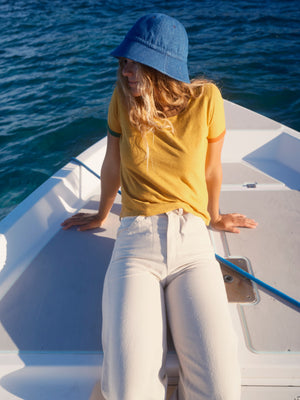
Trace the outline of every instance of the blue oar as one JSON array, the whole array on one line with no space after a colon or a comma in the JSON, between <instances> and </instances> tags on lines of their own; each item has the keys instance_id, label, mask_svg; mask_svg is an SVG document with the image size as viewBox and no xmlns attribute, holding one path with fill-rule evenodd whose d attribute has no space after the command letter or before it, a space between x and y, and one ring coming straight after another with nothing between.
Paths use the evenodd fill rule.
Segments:
<instances>
[{"instance_id":1,"label":"blue oar","mask_svg":"<svg viewBox=\"0 0 300 400\"><path fill-rule=\"evenodd\" d=\"M216 259L245 277L253 281L262 287L273 293L284 300L290 303L298 308L300 308L300 302L275 288L269 285L257 278L242 269L231 262L223 258L216 254Z\"/></svg>"},{"instance_id":2,"label":"blue oar","mask_svg":"<svg viewBox=\"0 0 300 400\"><path fill-rule=\"evenodd\" d=\"M216 258L219 262L220 261L230 268L234 270L242 275L247 278L253 281L270 292L273 293L279 297L290 303L298 308L300 308L300 302L269 285L257 278L245 271L229 261L216 254ZM76 158L72 157L71 160L77 163L82 166L99 179L101 179L99 175L82 162ZM118 193L121 194L121 192L119 189Z\"/></svg>"}]
</instances>

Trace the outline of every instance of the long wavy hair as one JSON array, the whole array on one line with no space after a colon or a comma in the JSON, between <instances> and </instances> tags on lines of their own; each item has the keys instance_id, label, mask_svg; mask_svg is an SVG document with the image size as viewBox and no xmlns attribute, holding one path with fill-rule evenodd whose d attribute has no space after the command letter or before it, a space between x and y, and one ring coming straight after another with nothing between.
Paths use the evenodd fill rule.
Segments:
<instances>
[{"instance_id":1,"label":"long wavy hair","mask_svg":"<svg viewBox=\"0 0 300 400\"><path fill-rule=\"evenodd\" d=\"M140 96L136 97L132 95L129 87L127 78L122 75L122 70L124 66L123 59L119 59L119 64L117 86L123 98L128 111L129 120L132 125L141 135L140 139L146 143L146 157L148 160L149 154L149 148L147 142L147 134L152 132L166 130L174 135L174 129L169 117L176 115L183 111L187 106L190 100L201 95L203 85L208 81L203 79L194 79L190 84L178 81L165 75L154 69L142 64L137 63L138 69L138 89Z\"/></svg>"}]
</instances>

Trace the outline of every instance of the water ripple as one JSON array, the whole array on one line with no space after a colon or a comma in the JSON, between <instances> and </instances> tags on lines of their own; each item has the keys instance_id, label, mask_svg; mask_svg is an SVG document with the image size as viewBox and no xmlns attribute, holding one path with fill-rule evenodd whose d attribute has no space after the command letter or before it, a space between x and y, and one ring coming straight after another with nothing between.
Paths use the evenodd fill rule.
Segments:
<instances>
[{"instance_id":1,"label":"water ripple","mask_svg":"<svg viewBox=\"0 0 300 400\"><path fill-rule=\"evenodd\" d=\"M0 218L7 214L10 210L48 177L66 162L105 134L107 107L116 77L116 61L108 55L138 17L153 10L167 13L181 20L186 27L190 38L190 50L189 65L191 76L205 75L218 83L225 98L229 99L300 130L300 73L299 69L300 41L299 23L300 17L298 0L260 2L256 0L238 1L205 0L197 2L185 0L157 1L139 1L63 0L20 0L8 1L0 0L0 149L0 195L1 205Z\"/></svg>"}]
</instances>

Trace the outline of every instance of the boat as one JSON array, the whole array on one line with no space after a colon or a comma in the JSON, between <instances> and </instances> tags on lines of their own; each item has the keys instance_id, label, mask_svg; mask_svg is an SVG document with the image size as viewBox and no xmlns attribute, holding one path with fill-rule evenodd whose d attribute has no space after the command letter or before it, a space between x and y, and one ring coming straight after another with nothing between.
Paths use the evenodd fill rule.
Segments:
<instances>
[{"instance_id":1,"label":"boat","mask_svg":"<svg viewBox=\"0 0 300 400\"><path fill-rule=\"evenodd\" d=\"M119 222L122 195L117 196L105 227L81 233L74 228L67 231L61 229L61 222L74 213L97 210L100 190L99 173L106 148L106 138L103 138L72 160L45 182L0 222L0 399L5 400L21 399L34 400L92 400L101 399L100 380L102 361L101 332L101 300L103 281L110 258ZM300 235L300 136L299 132L225 99L227 130L222 156L223 180L221 195L221 212L241 212L258 221L260 225L254 230L243 230L239 235L209 230L216 253L221 257L297 301L296 305L221 264L233 322L238 336L242 379L242 400L300 400L300 310L297 304L300 299L299 239ZM169 380L168 397L178 381L178 360L170 337L167 364Z\"/></svg>"}]
</instances>

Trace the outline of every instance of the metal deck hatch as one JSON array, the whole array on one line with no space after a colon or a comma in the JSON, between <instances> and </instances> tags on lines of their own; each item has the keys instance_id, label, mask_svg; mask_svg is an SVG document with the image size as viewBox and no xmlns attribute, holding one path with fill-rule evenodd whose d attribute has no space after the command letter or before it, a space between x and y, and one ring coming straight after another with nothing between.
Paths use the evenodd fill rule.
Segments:
<instances>
[{"instance_id":1,"label":"metal deck hatch","mask_svg":"<svg viewBox=\"0 0 300 400\"><path fill-rule=\"evenodd\" d=\"M254 289L254 285L251 280L244 277L240 274L227 266L220 261L220 264L222 272L228 299L229 302L238 303L253 303L257 302L257 297L256 293ZM245 271L251 273L250 263L248 259L243 257L228 257L226 259Z\"/></svg>"}]
</instances>

